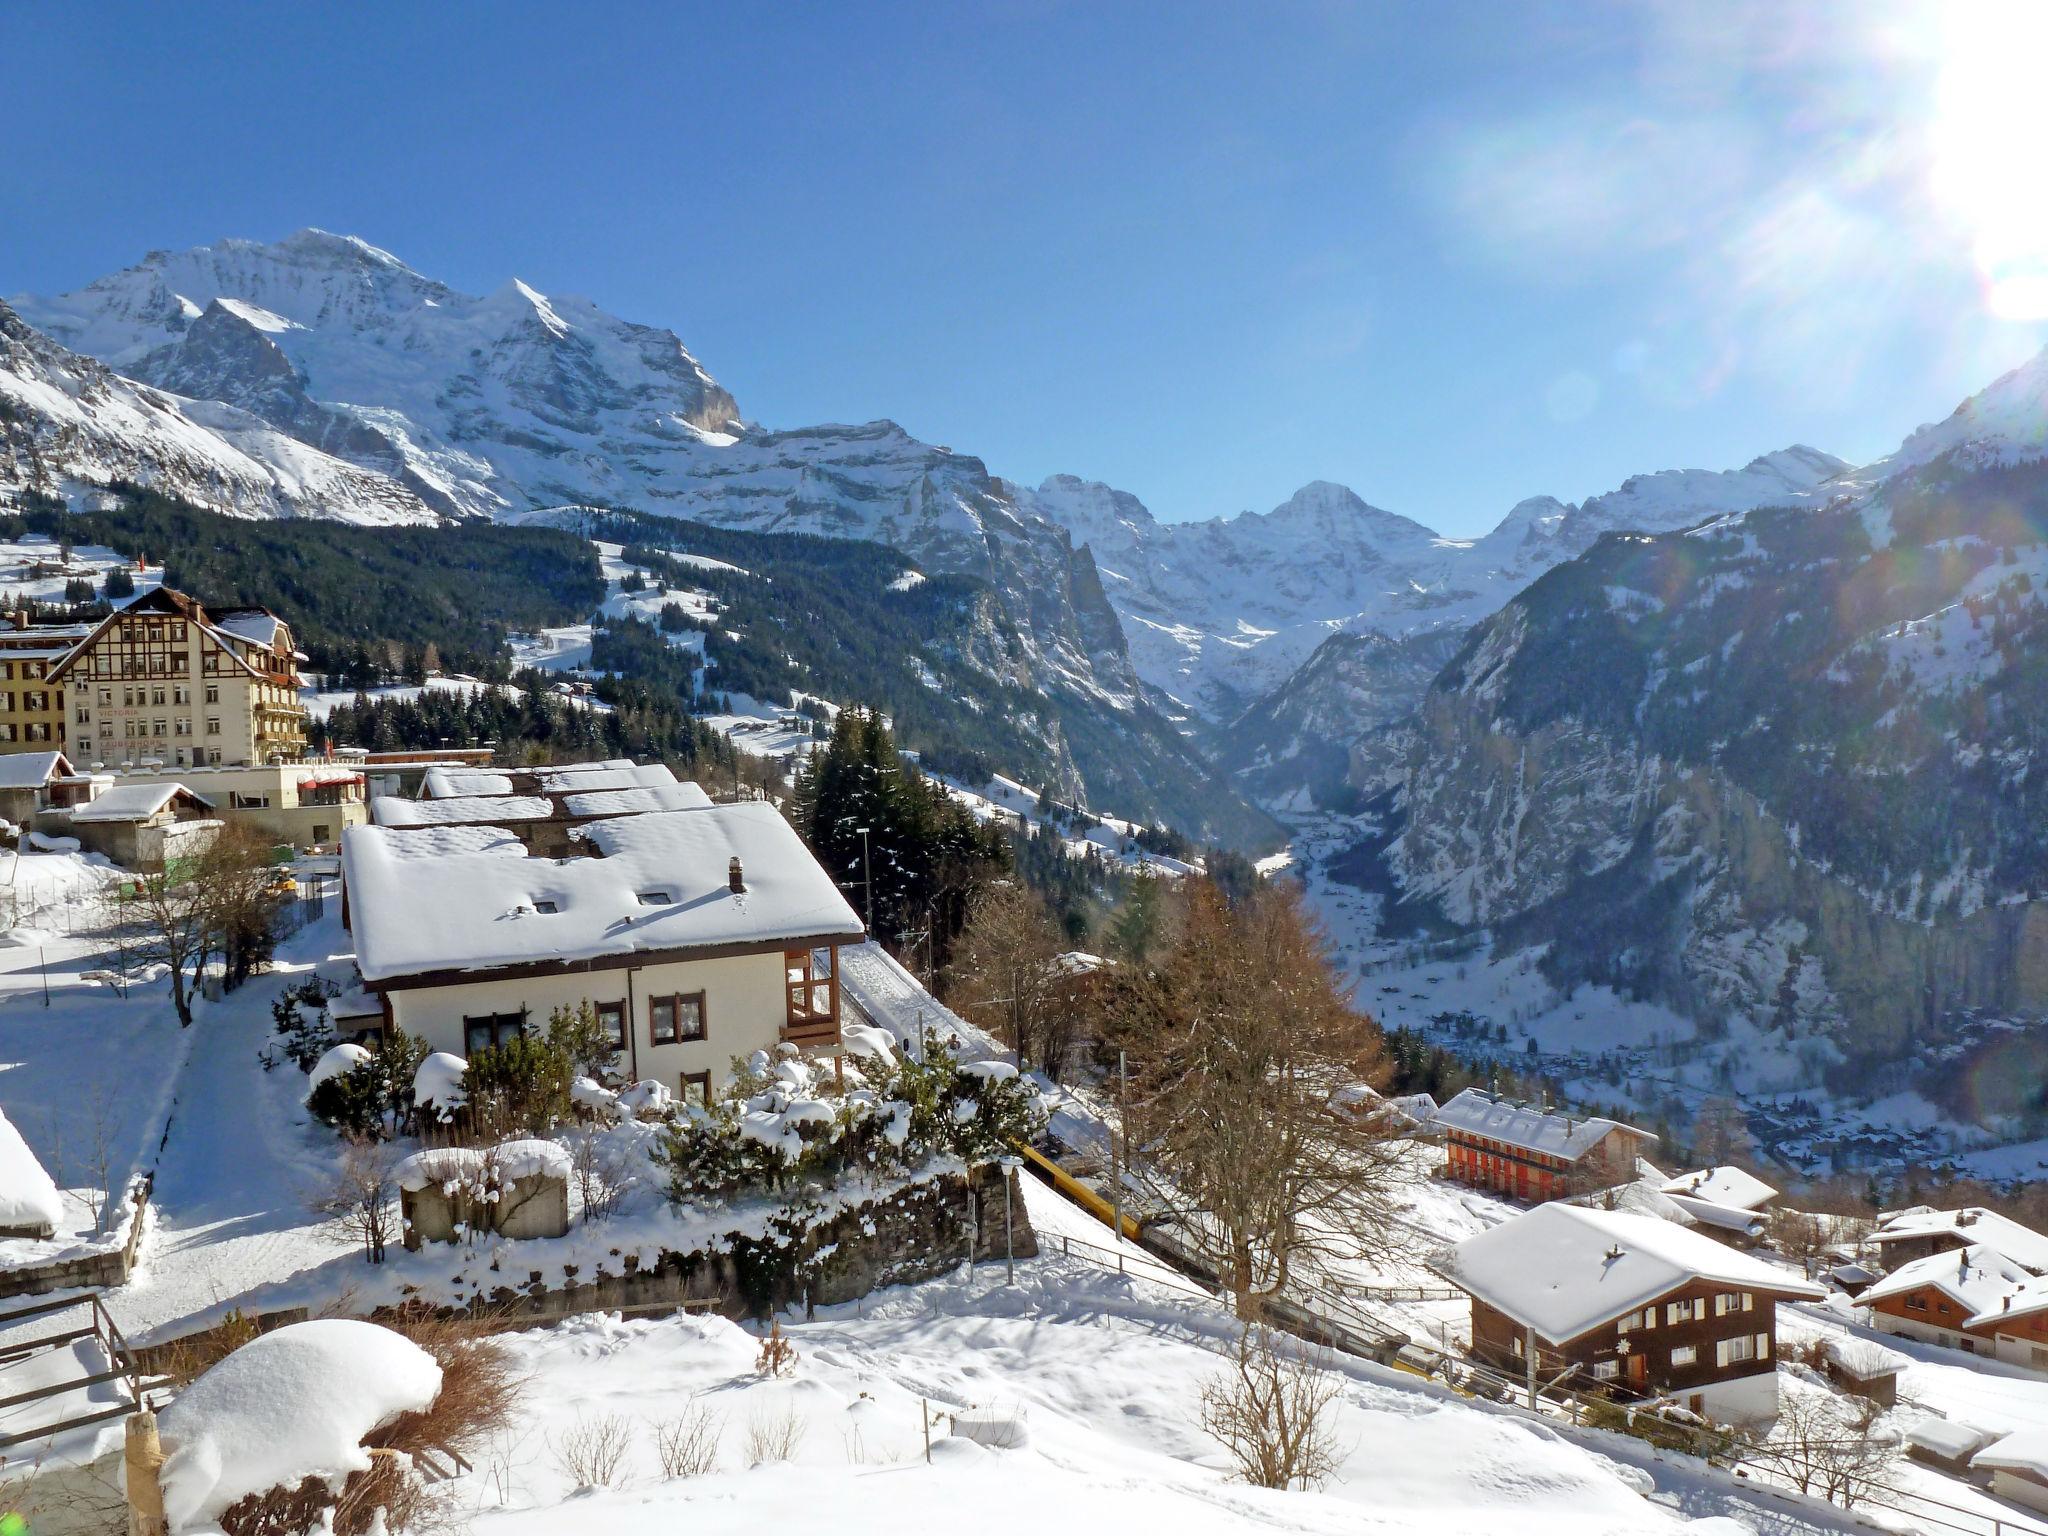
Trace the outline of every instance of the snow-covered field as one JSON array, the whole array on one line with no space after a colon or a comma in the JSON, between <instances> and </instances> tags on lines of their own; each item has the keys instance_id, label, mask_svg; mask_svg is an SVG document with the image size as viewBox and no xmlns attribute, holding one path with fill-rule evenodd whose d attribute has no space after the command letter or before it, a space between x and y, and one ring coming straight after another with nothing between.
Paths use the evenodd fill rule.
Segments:
<instances>
[{"instance_id":1,"label":"snow-covered field","mask_svg":"<svg viewBox=\"0 0 2048 1536\"><path fill-rule=\"evenodd\" d=\"M101 545L71 545L68 565L61 560L58 540L34 534L19 540L0 540L0 596L10 606L17 601L63 602L66 581L77 578L89 579L97 590L103 585L106 574L117 566L129 566L138 596L161 585L162 566L134 571L131 557ZM31 567L56 567L49 574L31 574Z\"/></svg>"}]
</instances>

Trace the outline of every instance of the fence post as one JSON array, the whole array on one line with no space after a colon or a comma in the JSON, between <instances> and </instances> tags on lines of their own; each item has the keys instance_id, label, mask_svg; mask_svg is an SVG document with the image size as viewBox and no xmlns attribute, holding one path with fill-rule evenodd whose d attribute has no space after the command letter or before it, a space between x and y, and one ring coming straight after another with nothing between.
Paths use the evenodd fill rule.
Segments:
<instances>
[{"instance_id":1,"label":"fence post","mask_svg":"<svg viewBox=\"0 0 2048 1536\"><path fill-rule=\"evenodd\" d=\"M159 1439L156 1415L144 1407L125 1421L124 1464L129 1536L165 1536L168 1530L159 1473L164 1458Z\"/></svg>"}]
</instances>

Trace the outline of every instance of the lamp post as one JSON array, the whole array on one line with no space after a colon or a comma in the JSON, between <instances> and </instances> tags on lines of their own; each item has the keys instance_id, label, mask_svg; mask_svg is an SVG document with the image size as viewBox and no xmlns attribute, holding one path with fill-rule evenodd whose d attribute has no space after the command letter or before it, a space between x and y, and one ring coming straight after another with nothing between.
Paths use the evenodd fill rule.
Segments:
<instances>
[{"instance_id":1,"label":"lamp post","mask_svg":"<svg viewBox=\"0 0 2048 1536\"><path fill-rule=\"evenodd\" d=\"M1022 1159L1014 1155L1005 1155L997 1160L1004 1171L1005 1195L1006 1285L1014 1286L1014 1232L1011 1190L1016 1171L1022 1166Z\"/></svg>"},{"instance_id":2,"label":"lamp post","mask_svg":"<svg viewBox=\"0 0 2048 1536\"><path fill-rule=\"evenodd\" d=\"M874 932L872 866L870 844L870 827L865 825L857 828L863 839L863 867L865 886L866 925L870 939Z\"/></svg>"}]
</instances>

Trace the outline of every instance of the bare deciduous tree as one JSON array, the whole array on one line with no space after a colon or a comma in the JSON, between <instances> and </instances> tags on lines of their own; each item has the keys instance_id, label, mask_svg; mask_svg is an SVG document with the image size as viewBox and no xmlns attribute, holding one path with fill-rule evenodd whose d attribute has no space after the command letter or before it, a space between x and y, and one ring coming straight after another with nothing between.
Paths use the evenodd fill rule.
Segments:
<instances>
[{"instance_id":1,"label":"bare deciduous tree","mask_svg":"<svg viewBox=\"0 0 2048 1536\"><path fill-rule=\"evenodd\" d=\"M947 1000L961 1015L990 1030L1015 1050L1023 1067L1039 1066L1056 1081L1075 1036L1075 1021L1058 984L1059 934L1042 900L1016 878L991 883L973 902L965 929L956 942L948 972Z\"/></svg>"},{"instance_id":2,"label":"bare deciduous tree","mask_svg":"<svg viewBox=\"0 0 2048 1536\"><path fill-rule=\"evenodd\" d=\"M1327 962L1322 938L1289 888L1266 888L1234 909L1212 884L1191 888L1182 933L1174 951L1148 972L1121 966L1109 1001L1135 1066L1127 1133L1140 1155L1131 1160L1132 1173L1179 1218L1179 1229L1232 1295L1240 1316L1251 1320L1300 1273L1328 1261L1380 1257L1400 1246L1394 1222L1409 1175L1389 1117L1350 1114L1344 1104L1359 1084L1378 1087L1387 1077L1377 1025L1351 1007Z\"/></svg>"},{"instance_id":3,"label":"bare deciduous tree","mask_svg":"<svg viewBox=\"0 0 2048 1536\"><path fill-rule=\"evenodd\" d=\"M582 1219L585 1223L607 1220L615 1213L629 1185L610 1149L609 1139L592 1130L584 1129L571 1143L572 1169L578 1192Z\"/></svg>"},{"instance_id":4,"label":"bare deciduous tree","mask_svg":"<svg viewBox=\"0 0 2048 1536\"><path fill-rule=\"evenodd\" d=\"M383 1263L387 1244L398 1229L399 1217L396 1205L395 1161L388 1145L374 1138L353 1137L346 1141L332 1180L316 1201L315 1211L328 1217L336 1229L352 1240L361 1240L368 1263Z\"/></svg>"},{"instance_id":5,"label":"bare deciduous tree","mask_svg":"<svg viewBox=\"0 0 2048 1536\"><path fill-rule=\"evenodd\" d=\"M630 1427L622 1416L607 1414L593 1417L579 1417L558 1441L551 1442L551 1449L560 1471L579 1487L609 1487L618 1480L630 1442Z\"/></svg>"},{"instance_id":6,"label":"bare deciduous tree","mask_svg":"<svg viewBox=\"0 0 2048 1536\"><path fill-rule=\"evenodd\" d=\"M1799 1492L1821 1496L1846 1508L1891 1500L1890 1477L1902 1449L1896 1435L1875 1430L1882 1407L1863 1400L1851 1406L1818 1391L1782 1394L1777 1418L1767 1438L1757 1441L1748 1459L1783 1476Z\"/></svg>"},{"instance_id":7,"label":"bare deciduous tree","mask_svg":"<svg viewBox=\"0 0 2048 1536\"><path fill-rule=\"evenodd\" d=\"M1321 1487L1342 1460L1334 1434L1332 1407L1340 1394L1340 1382L1323 1357L1298 1342L1253 1323L1240 1332L1230 1368L1202 1386L1201 1426L1227 1448L1244 1480L1261 1487L1276 1489Z\"/></svg>"}]
</instances>

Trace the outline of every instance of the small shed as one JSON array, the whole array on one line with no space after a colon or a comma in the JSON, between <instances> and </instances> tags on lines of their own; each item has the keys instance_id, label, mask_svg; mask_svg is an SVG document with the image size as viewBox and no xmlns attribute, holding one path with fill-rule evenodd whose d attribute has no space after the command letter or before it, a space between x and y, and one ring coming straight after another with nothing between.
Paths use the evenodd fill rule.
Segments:
<instances>
[{"instance_id":1,"label":"small shed","mask_svg":"<svg viewBox=\"0 0 2048 1536\"><path fill-rule=\"evenodd\" d=\"M1822 1362L1824 1373L1845 1391L1887 1408L1896 1405L1898 1374L1910 1363L1906 1356L1868 1339L1850 1336L1831 1337L1825 1341Z\"/></svg>"},{"instance_id":2,"label":"small shed","mask_svg":"<svg viewBox=\"0 0 2048 1536\"><path fill-rule=\"evenodd\" d=\"M1926 1417L1905 1431L1908 1457L1953 1474L1967 1475L1974 1455L1998 1437L1994 1434L1961 1422L1939 1417Z\"/></svg>"},{"instance_id":3,"label":"small shed","mask_svg":"<svg viewBox=\"0 0 2048 1536\"><path fill-rule=\"evenodd\" d=\"M64 811L47 811L39 819L38 830L68 833L87 848L101 853L113 862L134 870L162 870L168 860L199 854L211 843L222 825L213 817L213 803L178 783L137 783L118 783L88 801Z\"/></svg>"},{"instance_id":4,"label":"small shed","mask_svg":"<svg viewBox=\"0 0 2048 1536\"><path fill-rule=\"evenodd\" d=\"M1994 1494L2035 1510L2048 1512L2048 1428L2035 1427L2009 1434L1976 1454L1969 1463L1972 1468L1991 1473L1991 1490Z\"/></svg>"},{"instance_id":5,"label":"small shed","mask_svg":"<svg viewBox=\"0 0 2048 1536\"><path fill-rule=\"evenodd\" d=\"M73 770L62 752L53 750L42 752L25 752L0 755L0 818L18 825L29 825L37 811L51 803L50 788L56 780L73 778Z\"/></svg>"},{"instance_id":6,"label":"small shed","mask_svg":"<svg viewBox=\"0 0 2048 1536\"><path fill-rule=\"evenodd\" d=\"M1825 1278L1845 1294L1853 1298L1859 1296L1882 1277L1879 1272L1853 1260L1844 1260L1833 1265L1827 1270Z\"/></svg>"},{"instance_id":7,"label":"small shed","mask_svg":"<svg viewBox=\"0 0 2048 1536\"><path fill-rule=\"evenodd\" d=\"M400 1192L405 1247L417 1250L424 1241L451 1242L483 1232L516 1238L562 1237L568 1230L568 1181L571 1170L570 1155L557 1142L523 1138L488 1148L437 1148L420 1151L402 1161L394 1173Z\"/></svg>"}]
</instances>

